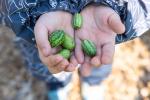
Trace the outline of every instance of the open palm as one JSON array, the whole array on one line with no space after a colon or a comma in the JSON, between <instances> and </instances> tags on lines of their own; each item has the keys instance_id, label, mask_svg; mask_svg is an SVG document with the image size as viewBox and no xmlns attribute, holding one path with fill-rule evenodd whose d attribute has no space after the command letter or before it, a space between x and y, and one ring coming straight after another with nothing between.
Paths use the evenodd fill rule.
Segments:
<instances>
[{"instance_id":1,"label":"open palm","mask_svg":"<svg viewBox=\"0 0 150 100\"><path fill-rule=\"evenodd\" d=\"M82 28L76 31L75 34L76 45L75 54L78 62L82 64L81 68L81 72L87 74L85 73L89 73L92 67L90 66L99 66L102 64L108 64L112 63L115 47L115 37L117 33L119 34L123 33L125 29L124 26L121 21L119 16L110 8L102 6L97 7L93 6L89 6L82 11L81 14L83 17L83 24ZM81 47L81 40L83 40L86 39L93 41L95 44L97 49L97 53L95 57L91 58L84 54Z\"/></svg>"},{"instance_id":2,"label":"open palm","mask_svg":"<svg viewBox=\"0 0 150 100\"><path fill-rule=\"evenodd\" d=\"M38 20L36 24L34 29L35 35L36 40L39 53L40 58L42 62L46 65L51 73L58 73L62 71L67 70L67 72L69 67L69 71L72 70L72 66L75 66L72 64L68 61L59 55L56 55L57 51L58 53L58 47L57 49L51 48L50 43L49 45L48 37L53 31L62 29L63 30L72 37L74 38L74 31L72 27L71 28L71 23L72 15L66 12L61 11L58 11L54 12L50 12L42 15ZM73 55L71 59L74 58Z\"/></svg>"}]
</instances>

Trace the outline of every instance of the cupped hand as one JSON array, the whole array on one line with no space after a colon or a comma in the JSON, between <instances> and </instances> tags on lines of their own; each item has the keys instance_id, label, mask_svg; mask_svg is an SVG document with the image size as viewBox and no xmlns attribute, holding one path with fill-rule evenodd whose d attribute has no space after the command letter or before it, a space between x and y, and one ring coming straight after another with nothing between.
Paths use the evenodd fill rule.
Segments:
<instances>
[{"instance_id":1,"label":"cupped hand","mask_svg":"<svg viewBox=\"0 0 150 100\"><path fill-rule=\"evenodd\" d=\"M63 30L72 37L74 38L74 31L72 27L71 28L71 23L72 15L66 12L61 11L57 11L55 12L49 12L42 15L40 17L37 21L35 26L34 29L35 37L39 54L41 60L48 68L50 72L54 74L58 73L62 71L72 71L76 68L75 67L77 64L76 60L72 60L72 59L76 59L75 58L73 54L71 58L70 61L70 62L62 57L62 56L55 54L58 52L59 48L51 48L51 45L49 44L48 37L53 31L62 29ZM72 62L73 61L73 63L69 63Z\"/></svg>"},{"instance_id":2,"label":"cupped hand","mask_svg":"<svg viewBox=\"0 0 150 100\"><path fill-rule=\"evenodd\" d=\"M83 25L81 29L75 31L75 38L76 42L75 55L77 59L78 62L82 64L81 69L81 73L85 76L90 75L90 73L92 66L99 66L103 64L111 64L112 62L113 57L115 49L115 40L116 34L120 34L124 33L125 29L125 28L121 21L119 16L115 11L108 7L102 6L87 6L81 13L81 14L83 17ZM97 50L97 55L91 58L84 54L82 50L81 44L81 40L83 40L86 39L93 41L95 43Z\"/></svg>"}]
</instances>

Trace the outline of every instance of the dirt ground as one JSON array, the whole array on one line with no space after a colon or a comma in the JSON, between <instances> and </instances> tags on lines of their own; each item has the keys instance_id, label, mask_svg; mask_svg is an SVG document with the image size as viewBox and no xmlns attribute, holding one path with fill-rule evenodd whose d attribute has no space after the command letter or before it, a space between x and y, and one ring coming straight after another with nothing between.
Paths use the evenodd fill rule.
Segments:
<instances>
[{"instance_id":1,"label":"dirt ground","mask_svg":"<svg viewBox=\"0 0 150 100\"><path fill-rule=\"evenodd\" d=\"M105 95L106 100L150 100L150 31L148 34L148 32L140 38L138 38L132 41L121 44L116 46L116 52L114 57L113 70L111 75L105 80L103 84L106 86L107 91ZM0 100L45 100L46 95L46 91L45 84L39 80L35 79L28 73L23 65L19 52L16 49L13 43L14 33L6 27L0 26Z\"/></svg>"},{"instance_id":2,"label":"dirt ground","mask_svg":"<svg viewBox=\"0 0 150 100\"><path fill-rule=\"evenodd\" d=\"M44 100L45 98L46 91L45 86L43 83L38 80L35 79L26 71L25 66L24 67L19 53L18 50L17 51L13 42L14 36L14 35L12 31L5 27L0 26L0 100Z\"/></svg>"},{"instance_id":3,"label":"dirt ground","mask_svg":"<svg viewBox=\"0 0 150 100\"><path fill-rule=\"evenodd\" d=\"M107 87L106 100L150 100L150 32L146 32L141 38L138 38L134 40L117 46L116 48L116 52L114 58L113 70L111 75L109 77L104 83L105 83Z\"/></svg>"}]
</instances>

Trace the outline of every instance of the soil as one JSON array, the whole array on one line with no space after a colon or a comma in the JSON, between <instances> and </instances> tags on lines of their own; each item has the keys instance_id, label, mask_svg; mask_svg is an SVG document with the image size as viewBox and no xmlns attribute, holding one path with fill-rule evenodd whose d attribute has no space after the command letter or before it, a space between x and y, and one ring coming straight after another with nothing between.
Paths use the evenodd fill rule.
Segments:
<instances>
[{"instance_id":1,"label":"soil","mask_svg":"<svg viewBox=\"0 0 150 100\"><path fill-rule=\"evenodd\" d=\"M0 26L0 100L45 100L46 95L45 97L46 91L45 84L42 82L33 78L26 70L21 59L20 53L19 52L15 47L13 40L15 36L13 32L9 29L6 27Z\"/></svg>"}]
</instances>

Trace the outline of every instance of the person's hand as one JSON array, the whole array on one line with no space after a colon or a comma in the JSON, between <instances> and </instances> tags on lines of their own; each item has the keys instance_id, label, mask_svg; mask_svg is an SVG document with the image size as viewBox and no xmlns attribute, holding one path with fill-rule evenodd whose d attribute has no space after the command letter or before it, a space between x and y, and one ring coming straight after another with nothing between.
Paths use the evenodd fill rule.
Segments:
<instances>
[{"instance_id":1,"label":"person's hand","mask_svg":"<svg viewBox=\"0 0 150 100\"><path fill-rule=\"evenodd\" d=\"M72 37L74 38L74 31L71 25L71 23L72 15L66 12L60 11L55 11L57 12L52 12L46 13L41 16L40 17L37 21L35 26L34 29L35 37L40 58L43 63L44 64L48 67L49 71L54 74L58 73L62 71L72 71L74 70L76 65L74 65L59 55L56 55L57 51L58 53L59 48L51 48L50 43L49 45L48 37L53 31L61 29L63 30ZM71 62L74 58L74 55L73 55L70 60ZM76 64L77 63L76 60L73 60Z\"/></svg>"},{"instance_id":2,"label":"person's hand","mask_svg":"<svg viewBox=\"0 0 150 100\"><path fill-rule=\"evenodd\" d=\"M115 11L110 8L102 6L88 6L90 7L86 7L81 13L81 14L83 17L83 25L81 29L75 31L75 38L76 42L75 55L77 59L78 62L82 64L81 69L81 73L85 76L90 75L90 73L92 66L99 66L103 64L111 64L112 62L113 57L115 48L115 38L116 34L120 34L124 33L125 29L125 28L121 21L119 16ZM81 40L83 40L86 39L93 41L95 43L97 50L97 55L91 58L85 55L84 54L82 50L81 44Z\"/></svg>"}]
</instances>

